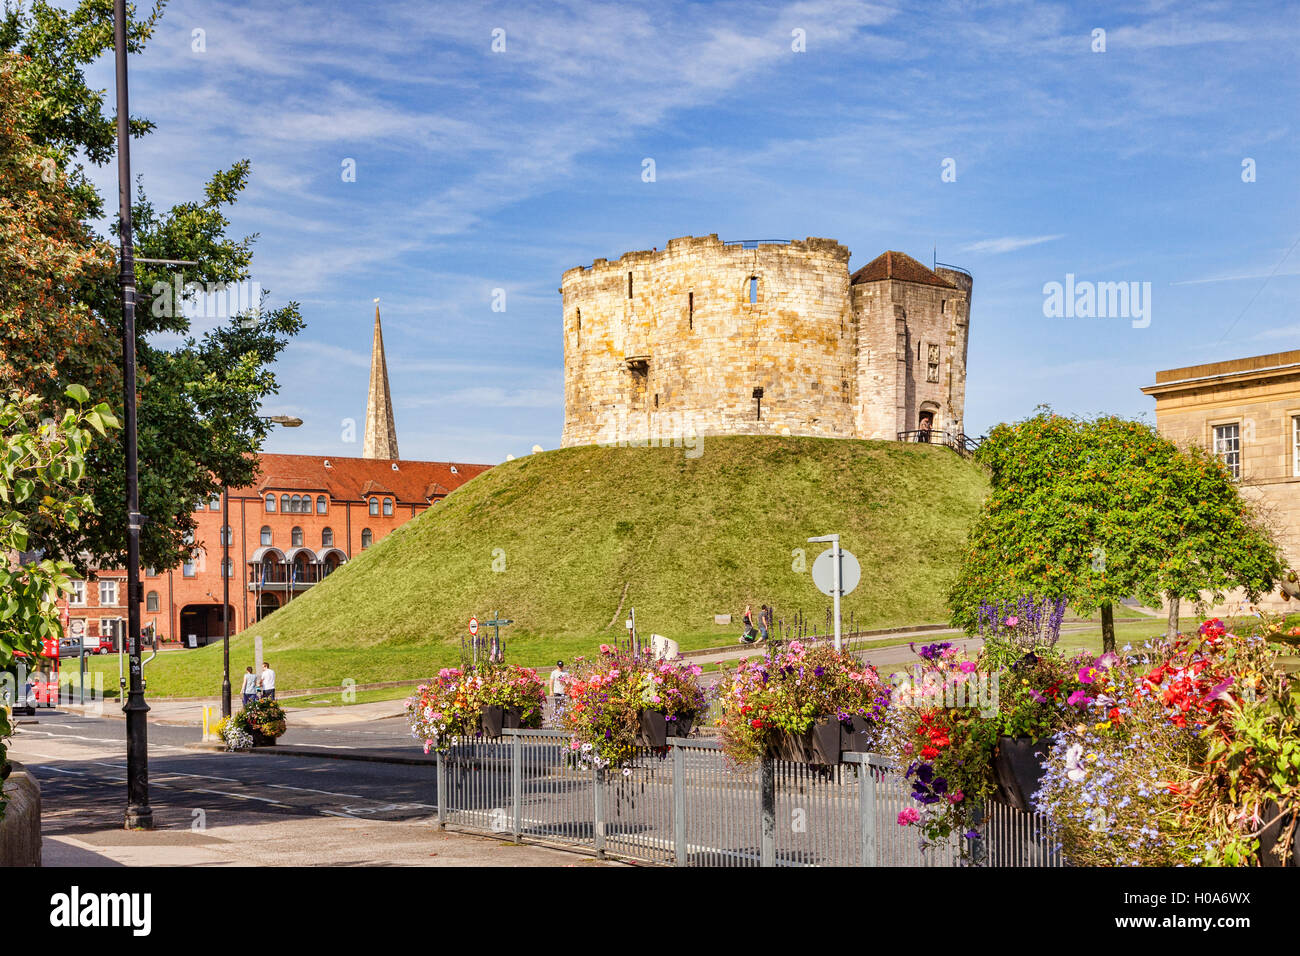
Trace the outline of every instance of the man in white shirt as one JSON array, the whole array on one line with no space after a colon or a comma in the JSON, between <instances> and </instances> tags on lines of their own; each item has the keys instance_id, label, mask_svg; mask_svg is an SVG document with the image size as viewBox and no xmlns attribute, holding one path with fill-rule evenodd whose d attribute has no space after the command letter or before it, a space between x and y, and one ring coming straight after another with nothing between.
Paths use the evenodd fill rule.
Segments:
<instances>
[{"instance_id":1,"label":"man in white shirt","mask_svg":"<svg viewBox=\"0 0 1300 956\"><path fill-rule=\"evenodd\" d=\"M561 701L565 694L565 682L569 675L564 669L564 662L560 660L550 675L551 692L557 699L557 704Z\"/></svg>"},{"instance_id":2,"label":"man in white shirt","mask_svg":"<svg viewBox=\"0 0 1300 956\"><path fill-rule=\"evenodd\" d=\"M268 662L263 662L263 670L260 676L260 682L261 696L266 699L275 700L275 684L276 676L274 670L271 669Z\"/></svg>"}]
</instances>

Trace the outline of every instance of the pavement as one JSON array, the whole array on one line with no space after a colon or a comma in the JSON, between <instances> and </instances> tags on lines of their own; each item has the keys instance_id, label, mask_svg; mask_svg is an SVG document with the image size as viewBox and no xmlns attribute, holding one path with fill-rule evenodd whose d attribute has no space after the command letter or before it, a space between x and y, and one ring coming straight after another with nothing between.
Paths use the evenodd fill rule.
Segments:
<instances>
[{"instance_id":1,"label":"pavement","mask_svg":"<svg viewBox=\"0 0 1300 956\"><path fill-rule=\"evenodd\" d=\"M47 866L265 866L274 865L527 866L598 866L615 864L543 846L517 845L494 838L437 829L433 768L387 763L355 763L310 756L283 756L270 760L258 755L199 752L186 747L200 736L196 727L150 724L149 781L155 828L146 832L121 829L126 796L124 724L111 718L45 711L18 727L9 752L38 778L42 791L43 863Z\"/></svg>"}]
</instances>

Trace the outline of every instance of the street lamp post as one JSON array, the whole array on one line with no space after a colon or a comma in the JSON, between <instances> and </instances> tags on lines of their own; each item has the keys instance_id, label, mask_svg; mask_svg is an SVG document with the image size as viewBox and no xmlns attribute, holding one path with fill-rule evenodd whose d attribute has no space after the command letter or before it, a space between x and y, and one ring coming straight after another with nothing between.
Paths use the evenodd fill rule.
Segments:
<instances>
[{"instance_id":1,"label":"street lamp post","mask_svg":"<svg viewBox=\"0 0 1300 956\"><path fill-rule=\"evenodd\" d=\"M233 570L230 561L230 542L232 535L229 507L229 487L223 487L223 526L222 531L223 553L222 569L223 585L223 660L222 709L223 717L230 717L232 712L230 669L230 653L229 588ZM286 427L298 427L303 424L302 419L283 415L259 416L262 420Z\"/></svg>"},{"instance_id":2,"label":"street lamp post","mask_svg":"<svg viewBox=\"0 0 1300 956\"><path fill-rule=\"evenodd\" d=\"M119 277L123 310L123 360L125 477L127 500L127 568L129 691L124 710L127 728L127 804L124 823L126 828L152 829L153 821L148 792L147 743L147 715L149 708L144 700L140 642L141 584L139 577L141 516L139 512L137 442L135 307L135 280L133 259L129 143L129 111L127 89L127 53L125 0L114 0L114 38L115 54L121 263Z\"/></svg>"}]
</instances>

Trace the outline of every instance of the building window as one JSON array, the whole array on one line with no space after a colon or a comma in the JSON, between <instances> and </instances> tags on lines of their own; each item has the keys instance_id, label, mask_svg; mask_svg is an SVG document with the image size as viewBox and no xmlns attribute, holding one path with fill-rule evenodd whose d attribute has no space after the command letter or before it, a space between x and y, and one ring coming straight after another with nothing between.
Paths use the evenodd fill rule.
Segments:
<instances>
[{"instance_id":1,"label":"building window","mask_svg":"<svg viewBox=\"0 0 1300 956\"><path fill-rule=\"evenodd\" d=\"M72 592L68 602L72 606L84 606L86 602L86 582L83 580L75 580L71 582Z\"/></svg>"},{"instance_id":2,"label":"building window","mask_svg":"<svg viewBox=\"0 0 1300 956\"><path fill-rule=\"evenodd\" d=\"M262 546L267 547L272 545L273 541L273 536L271 528L268 526L262 526L260 534L260 542Z\"/></svg>"},{"instance_id":3,"label":"building window","mask_svg":"<svg viewBox=\"0 0 1300 956\"><path fill-rule=\"evenodd\" d=\"M229 525L224 525L221 532L221 543L223 546L232 544L233 542L231 529Z\"/></svg>"},{"instance_id":4,"label":"building window","mask_svg":"<svg viewBox=\"0 0 1300 956\"><path fill-rule=\"evenodd\" d=\"M627 295L628 299L633 299L633 274L629 271L627 274Z\"/></svg>"},{"instance_id":5,"label":"building window","mask_svg":"<svg viewBox=\"0 0 1300 956\"><path fill-rule=\"evenodd\" d=\"M361 547L365 549L369 548L373 541L372 531L368 528L367 528L362 531L361 538Z\"/></svg>"},{"instance_id":6,"label":"building window","mask_svg":"<svg viewBox=\"0 0 1300 956\"><path fill-rule=\"evenodd\" d=\"M291 547L303 547L303 528L295 526L291 532Z\"/></svg>"},{"instance_id":7,"label":"building window","mask_svg":"<svg viewBox=\"0 0 1300 956\"><path fill-rule=\"evenodd\" d=\"M144 572L146 577L156 577L157 573L156 569L152 567L146 567Z\"/></svg>"},{"instance_id":8,"label":"building window","mask_svg":"<svg viewBox=\"0 0 1300 956\"><path fill-rule=\"evenodd\" d=\"M581 334L582 324L581 311L580 308L576 310L576 326L577 344L580 348L581 342Z\"/></svg>"},{"instance_id":9,"label":"building window","mask_svg":"<svg viewBox=\"0 0 1300 956\"><path fill-rule=\"evenodd\" d=\"M146 612L153 613L159 612L160 608L160 599L158 591L151 591L147 593L146 602Z\"/></svg>"},{"instance_id":10,"label":"building window","mask_svg":"<svg viewBox=\"0 0 1300 956\"><path fill-rule=\"evenodd\" d=\"M276 510L276 499L274 494L267 494L265 500L265 509L267 513L274 513Z\"/></svg>"},{"instance_id":11,"label":"building window","mask_svg":"<svg viewBox=\"0 0 1300 956\"><path fill-rule=\"evenodd\" d=\"M317 497L316 502L316 510L317 514L327 514L327 498L323 495Z\"/></svg>"},{"instance_id":12,"label":"building window","mask_svg":"<svg viewBox=\"0 0 1300 956\"><path fill-rule=\"evenodd\" d=\"M927 352L927 382L939 382L940 350L938 345L929 345Z\"/></svg>"},{"instance_id":13,"label":"building window","mask_svg":"<svg viewBox=\"0 0 1300 956\"><path fill-rule=\"evenodd\" d=\"M331 528L327 527L322 530L322 547L332 547L334 544L334 534Z\"/></svg>"},{"instance_id":14,"label":"building window","mask_svg":"<svg viewBox=\"0 0 1300 956\"><path fill-rule=\"evenodd\" d=\"M282 494L280 498L280 509L282 513L291 513L291 500L289 494Z\"/></svg>"},{"instance_id":15,"label":"building window","mask_svg":"<svg viewBox=\"0 0 1300 956\"><path fill-rule=\"evenodd\" d=\"M112 618L101 618L99 621L99 636L102 638L116 637L116 622L120 619Z\"/></svg>"},{"instance_id":16,"label":"building window","mask_svg":"<svg viewBox=\"0 0 1300 956\"><path fill-rule=\"evenodd\" d=\"M211 511L217 512L222 510L222 498L218 495L213 495L209 506Z\"/></svg>"},{"instance_id":17,"label":"building window","mask_svg":"<svg viewBox=\"0 0 1300 956\"><path fill-rule=\"evenodd\" d=\"M383 502L383 514L386 516L393 516L393 499L389 498L385 498Z\"/></svg>"},{"instance_id":18,"label":"building window","mask_svg":"<svg viewBox=\"0 0 1300 956\"><path fill-rule=\"evenodd\" d=\"M184 562L182 566L183 574L184 578L192 578L196 576L196 569L195 562L191 559Z\"/></svg>"},{"instance_id":19,"label":"building window","mask_svg":"<svg viewBox=\"0 0 1300 956\"><path fill-rule=\"evenodd\" d=\"M693 291L688 293L688 328L693 330L694 300L694 295Z\"/></svg>"},{"instance_id":20,"label":"building window","mask_svg":"<svg viewBox=\"0 0 1300 956\"><path fill-rule=\"evenodd\" d=\"M369 514L376 517L379 513L379 499L372 497L369 500Z\"/></svg>"},{"instance_id":21,"label":"building window","mask_svg":"<svg viewBox=\"0 0 1300 956\"><path fill-rule=\"evenodd\" d=\"M1300 477L1300 416L1292 416L1293 434L1293 476Z\"/></svg>"},{"instance_id":22,"label":"building window","mask_svg":"<svg viewBox=\"0 0 1300 956\"><path fill-rule=\"evenodd\" d=\"M1233 423L1214 426L1214 453L1221 458L1234 478L1239 479L1241 475L1241 452L1239 423Z\"/></svg>"},{"instance_id":23,"label":"building window","mask_svg":"<svg viewBox=\"0 0 1300 956\"><path fill-rule=\"evenodd\" d=\"M758 294L758 278L752 275L749 279L749 299L751 305L756 305Z\"/></svg>"},{"instance_id":24,"label":"building window","mask_svg":"<svg viewBox=\"0 0 1300 956\"><path fill-rule=\"evenodd\" d=\"M99 582L99 604L102 606L117 606L117 581L113 580L105 580Z\"/></svg>"},{"instance_id":25,"label":"building window","mask_svg":"<svg viewBox=\"0 0 1300 956\"><path fill-rule=\"evenodd\" d=\"M223 559L222 564L222 578L233 578L233 562L229 559Z\"/></svg>"}]
</instances>

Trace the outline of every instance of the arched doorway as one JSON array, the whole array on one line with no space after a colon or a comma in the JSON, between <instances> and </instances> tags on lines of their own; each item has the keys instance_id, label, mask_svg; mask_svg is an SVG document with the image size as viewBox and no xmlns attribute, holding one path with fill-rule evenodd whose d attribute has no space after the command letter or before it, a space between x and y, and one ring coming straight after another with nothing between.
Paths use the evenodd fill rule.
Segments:
<instances>
[{"instance_id":1,"label":"arched doorway","mask_svg":"<svg viewBox=\"0 0 1300 956\"><path fill-rule=\"evenodd\" d=\"M276 594L266 593L262 593L258 598L256 610L256 620L260 621L272 613L280 607L280 599Z\"/></svg>"}]
</instances>

